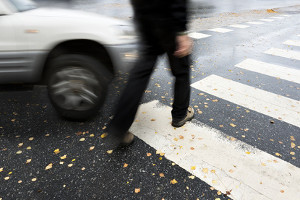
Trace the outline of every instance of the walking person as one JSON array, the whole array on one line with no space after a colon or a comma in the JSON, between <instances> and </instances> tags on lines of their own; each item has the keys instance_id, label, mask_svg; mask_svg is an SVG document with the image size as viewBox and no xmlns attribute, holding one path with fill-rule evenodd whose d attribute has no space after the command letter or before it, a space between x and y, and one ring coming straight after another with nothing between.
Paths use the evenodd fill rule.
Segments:
<instances>
[{"instance_id":1,"label":"walking person","mask_svg":"<svg viewBox=\"0 0 300 200\"><path fill-rule=\"evenodd\" d=\"M187 34L187 0L130 0L133 7L136 26L141 36L142 44L139 58L134 67L130 72L129 79L117 105L114 117L108 126L108 134L113 136L122 145L128 145L132 143L134 135L128 131L133 122L140 102L155 66L157 60L159 55L167 54L172 73L175 77L174 92L174 101L172 107L172 126L176 127L180 127L193 118L194 114L193 108L189 106L190 96L190 55L192 48L192 41Z\"/></svg>"}]
</instances>

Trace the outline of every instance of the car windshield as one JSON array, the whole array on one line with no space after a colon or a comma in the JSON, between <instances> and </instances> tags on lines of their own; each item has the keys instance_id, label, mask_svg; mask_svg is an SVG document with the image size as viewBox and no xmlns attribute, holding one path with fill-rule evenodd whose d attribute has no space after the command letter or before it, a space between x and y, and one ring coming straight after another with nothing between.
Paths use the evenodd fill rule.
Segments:
<instances>
[{"instance_id":1,"label":"car windshield","mask_svg":"<svg viewBox=\"0 0 300 200\"><path fill-rule=\"evenodd\" d=\"M36 8L36 4L30 0L9 0L16 8L19 12L21 12L29 10Z\"/></svg>"}]
</instances>

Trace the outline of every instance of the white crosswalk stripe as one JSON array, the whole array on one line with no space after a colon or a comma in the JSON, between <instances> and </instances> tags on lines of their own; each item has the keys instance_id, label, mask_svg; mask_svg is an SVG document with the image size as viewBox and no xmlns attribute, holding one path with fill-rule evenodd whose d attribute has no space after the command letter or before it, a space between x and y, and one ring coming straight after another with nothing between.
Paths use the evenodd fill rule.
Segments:
<instances>
[{"instance_id":1,"label":"white crosswalk stripe","mask_svg":"<svg viewBox=\"0 0 300 200\"><path fill-rule=\"evenodd\" d=\"M283 43L284 44L294 46L300 46L300 41L298 40L288 40Z\"/></svg>"},{"instance_id":2,"label":"white crosswalk stripe","mask_svg":"<svg viewBox=\"0 0 300 200\"><path fill-rule=\"evenodd\" d=\"M230 25L230 27L239 28L243 28L241 29L247 28L250 26L239 24L232 24L234 25Z\"/></svg>"},{"instance_id":3,"label":"white crosswalk stripe","mask_svg":"<svg viewBox=\"0 0 300 200\"><path fill-rule=\"evenodd\" d=\"M207 29L210 31L222 33L225 33L233 31L234 30L223 28L216 28L212 29Z\"/></svg>"},{"instance_id":4,"label":"white crosswalk stripe","mask_svg":"<svg viewBox=\"0 0 300 200\"><path fill-rule=\"evenodd\" d=\"M188 34L189 36L190 37L196 39L200 39L210 37L211 35L201 33L193 32Z\"/></svg>"},{"instance_id":5,"label":"white crosswalk stripe","mask_svg":"<svg viewBox=\"0 0 300 200\"><path fill-rule=\"evenodd\" d=\"M298 51L289 50L285 49L272 48L264 52L271 55L278 56L291 59L300 60L300 52Z\"/></svg>"},{"instance_id":6,"label":"white crosswalk stripe","mask_svg":"<svg viewBox=\"0 0 300 200\"><path fill-rule=\"evenodd\" d=\"M263 22L246 22L249 24L259 25L264 24Z\"/></svg>"},{"instance_id":7,"label":"white crosswalk stripe","mask_svg":"<svg viewBox=\"0 0 300 200\"><path fill-rule=\"evenodd\" d=\"M271 17L269 18L278 19L284 19L284 17Z\"/></svg>"},{"instance_id":8,"label":"white crosswalk stripe","mask_svg":"<svg viewBox=\"0 0 300 200\"><path fill-rule=\"evenodd\" d=\"M274 21L275 20L269 19L260 19L261 21L270 22Z\"/></svg>"},{"instance_id":9,"label":"white crosswalk stripe","mask_svg":"<svg viewBox=\"0 0 300 200\"><path fill-rule=\"evenodd\" d=\"M215 75L211 75L191 85L193 87L197 89L231 102L263 114L283 121L298 127L300 127L300 101L295 100L269 92L256 88L249 86Z\"/></svg>"},{"instance_id":10,"label":"white crosswalk stripe","mask_svg":"<svg viewBox=\"0 0 300 200\"><path fill-rule=\"evenodd\" d=\"M154 101L149 103L141 105L137 114L136 121L131 127L131 131L142 140L160 152L165 153L165 157L220 191L224 193L230 190L230 197L237 200L286 199L300 199L300 169L287 162L282 160L240 141L232 141L226 138L224 133L195 121L195 123L187 123L184 127L175 129L170 125L171 117L171 108L158 103L158 101Z\"/></svg>"},{"instance_id":11,"label":"white crosswalk stripe","mask_svg":"<svg viewBox=\"0 0 300 200\"><path fill-rule=\"evenodd\" d=\"M251 71L267 75L286 80L300 84L300 70L298 70L282 66L272 64L255 60L251 59L247 59L236 65L237 67Z\"/></svg>"}]
</instances>

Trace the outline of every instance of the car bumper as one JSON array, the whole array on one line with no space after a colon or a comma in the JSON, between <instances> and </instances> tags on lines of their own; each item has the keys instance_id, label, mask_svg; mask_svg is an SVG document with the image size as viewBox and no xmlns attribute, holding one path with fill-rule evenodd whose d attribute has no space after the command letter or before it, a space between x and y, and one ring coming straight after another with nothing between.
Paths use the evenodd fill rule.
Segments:
<instances>
[{"instance_id":1,"label":"car bumper","mask_svg":"<svg viewBox=\"0 0 300 200\"><path fill-rule=\"evenodd\" d=\"M113 65L114 65L115 72L121 73L128 72L132 69L133 65L134 64L138 57L138 44L123 44L121 45L116 45L108 46L107 48L111 57Z\"/></svg>"}]
</instances>

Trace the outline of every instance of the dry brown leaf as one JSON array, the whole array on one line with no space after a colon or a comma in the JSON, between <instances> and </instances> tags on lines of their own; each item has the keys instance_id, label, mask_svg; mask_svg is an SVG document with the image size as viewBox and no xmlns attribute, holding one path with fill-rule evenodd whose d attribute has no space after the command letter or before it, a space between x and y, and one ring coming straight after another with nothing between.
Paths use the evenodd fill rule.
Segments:
<instances>
[{"instance_id":1,"label":"dry brown leaf","mask_svg":"<svg viewBox=\"0 0 300 200\"><path fill-rule=\"evenodd\" d=\"M140 188L135 188L135 193L139 193L140 192Z\"/></svg>"},{"instance_id":2,"label":"dry brown leaf","mask_svg":"<svg viewBox=\"0 0 300 200\"><path fill-rule=\"evenodd\" d=\"M156 119L151 119L151 121L156 121Z\"/></svg>"},{"instance_id":3,"label":"dry brown leaf","mask_svg":"<svg viewBox=\"0 0 300 200\"><path fill-rule=\"evenodd\" d=\"M165 177L163 173L160 173L159 176L161 177Z\"/></svg>"},{"instance_id":4,"label":"dry brown leaf","mask_svg":"<svg viewBox=\"0 0 300 200\"><path fill-rule=\"evenodd\" d=\"M184 139L184 136L180 135L179 137L180 139Z\"/></svg>"},{"instance_id":5,"label":"dry brown leaf","mask_svg":"<svg viewBox=\"0 0 300 200\"><path fill-rule=\"evenodd\" d=\"M152 155L151 153L147 153L147 155L148 157Z\"/></svg>"}]
</instances>

